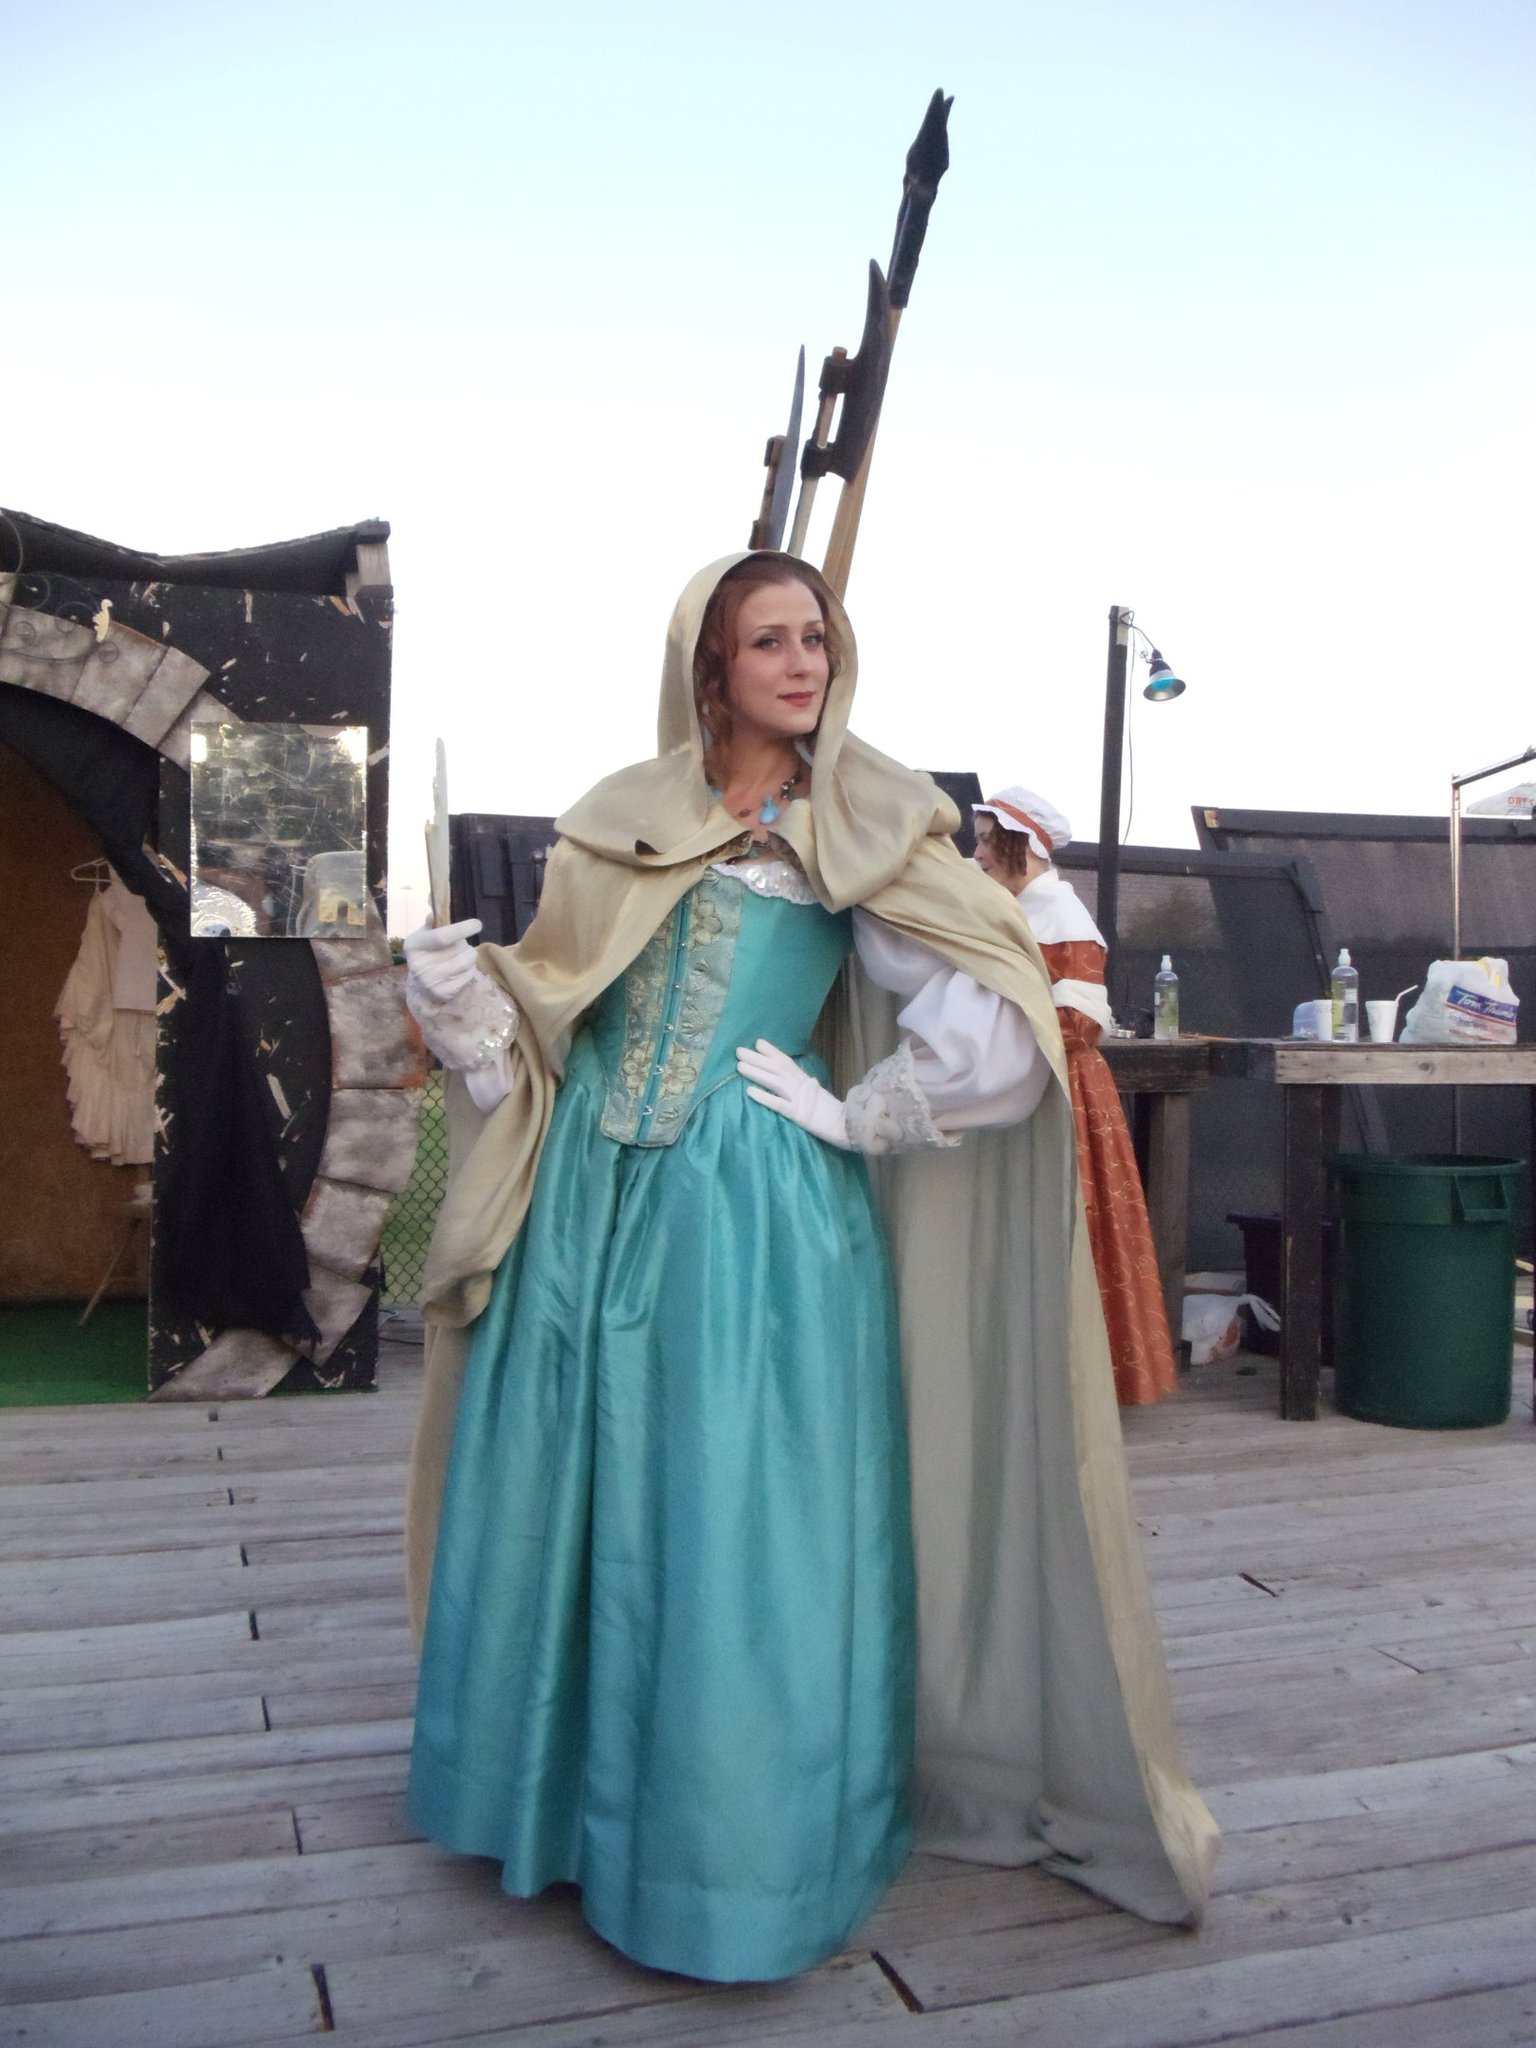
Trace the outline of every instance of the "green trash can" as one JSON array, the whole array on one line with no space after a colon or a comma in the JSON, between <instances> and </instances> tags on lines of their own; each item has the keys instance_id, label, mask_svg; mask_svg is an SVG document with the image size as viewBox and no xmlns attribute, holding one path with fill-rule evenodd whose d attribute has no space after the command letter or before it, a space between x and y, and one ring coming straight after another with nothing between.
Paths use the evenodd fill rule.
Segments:
<instances>
[{"instance_id":1,"label":"green trash can","mask_svg":"<svg viewBox=\"0 0 1536 2048\"><path fill-rule=\"evenodd\" d=\"M1340 1312L1336 1323L1335 1398L1340 1411L1353 1417L1406 1428L1455 1429L1497 1425L1510 1410L1516 1237L1523 1161L1439 1155L1393 1156L1348 1153L1335 1159L1343 1237Z\"/></svg>"}]
</instances>

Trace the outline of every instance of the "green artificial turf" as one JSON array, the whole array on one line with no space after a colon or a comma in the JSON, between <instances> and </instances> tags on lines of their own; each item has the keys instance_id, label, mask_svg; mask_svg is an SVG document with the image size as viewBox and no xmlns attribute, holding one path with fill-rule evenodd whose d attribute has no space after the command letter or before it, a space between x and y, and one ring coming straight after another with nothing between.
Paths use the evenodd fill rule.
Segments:
<instances>
[{"instance_id":1,"label":"green artificial turf","mask_svg":"<svg viewBox=\"0 0 1536 2048\"><path fill-rule=\"evenodd\" d=\"M65 1405L145 1400L147 1391L147 1305L141 1300L103 1300L83 1328L77 1324L83 1301L0 1305L0 1407Z\"/></svg>"}]
</instances>

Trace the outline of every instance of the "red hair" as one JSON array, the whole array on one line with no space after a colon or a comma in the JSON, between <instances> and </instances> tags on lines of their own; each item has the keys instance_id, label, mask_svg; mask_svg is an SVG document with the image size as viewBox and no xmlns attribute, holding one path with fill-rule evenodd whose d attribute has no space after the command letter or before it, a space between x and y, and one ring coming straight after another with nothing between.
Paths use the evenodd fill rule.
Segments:
<instances>
[{"instance_id":1,"label":"red hair","mask_svg":"<svg viewBox=\"0 0 1536 2048\"><path fill-rule=\"evenodd\" d=\"M1027 833L1008 829L993 816L983 814L974 820L978 839L985 838L995 857L1009 879L1021 881L1025 877L1028 858L1032 850Z\"/></svg>"},{"instance_id":2,"label":"red hair","mask_svg":"<svg viewBox=\"0 0 1536 2048\"><path fill-rule=\"evenodd\" d=\"M771 555L751 555L724 574L711 596L704 615L694 653L694 687L696 708L705 739L705 763L712 782L722 779L717 772L729 747L734 720L727 694L729 669L738 649L737 622L741 606L750 592L761 587L801 585L816 599L822 617L830 680L840 672L844 652L820 590L793 560Z\"/></svg>"}]
</instances>

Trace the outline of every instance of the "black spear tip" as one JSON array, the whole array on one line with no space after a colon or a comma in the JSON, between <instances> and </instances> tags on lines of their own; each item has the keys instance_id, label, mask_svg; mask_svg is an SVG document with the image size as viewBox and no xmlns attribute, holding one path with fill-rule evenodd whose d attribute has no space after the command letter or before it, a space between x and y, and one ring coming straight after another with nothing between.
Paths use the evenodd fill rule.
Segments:
<instances>
[{"instance_id":1,"label":"black spear tip","mask_svg":"<svg viewBox=\"0 0 1536 2048\"><path fill-rule=\"evenodd\" d=\"M933 93L917 136L907 154L905 188L918 184L934 189L950 164L947 136L947 119L954 100L939 88Z\"/></svg>"},{"instance_id":2,"label":"black spear tip","mask_svg":"<svg viewBox=\"0 0 1536 2048\"><path fill-rule=\"evenodd\" d=\"M950 164L946 122L954 99L936 88L917 135L907 154L903 191L889 269L891 306L906 307L938 185Z\"/></svg>"}]
</instances>

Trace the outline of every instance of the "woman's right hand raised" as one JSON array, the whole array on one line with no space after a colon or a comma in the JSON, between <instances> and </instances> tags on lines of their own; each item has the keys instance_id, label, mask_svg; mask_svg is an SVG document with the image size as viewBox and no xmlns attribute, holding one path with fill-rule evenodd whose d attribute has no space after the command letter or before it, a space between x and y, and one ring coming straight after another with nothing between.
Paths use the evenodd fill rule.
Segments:
<instances>
[{"instance_id":1,"label":"woman's right hand raised","mask_svg":"<svg viewBox=\"0 0 1536 2048\"><path fill-rule=\"evenodd\" d=\"M411 979L433 1000L444 1003L463 990L477 972L475 952L468 939L482 930L482 921L474 917L441 927L427 923L404 939L403 946Z\"/></svg>"},{"instance_id":2,"label":"woman's right hand raised","mask_svg":"<svg viewBox=\"0 0 1536 2048\"><path fill-rule=\"evenodd\" d=\"M515 1002L496 979L480 971L469 938L483 928L476 918L437 928L429 924L408 936L403 943L409 967L404 996L429 1048L445 1067L465 1073L475 1105L487 1112L511 1089L511 1072L507 1054L518 1027L519 1015Z\"/></svg>"}]
</instances>

